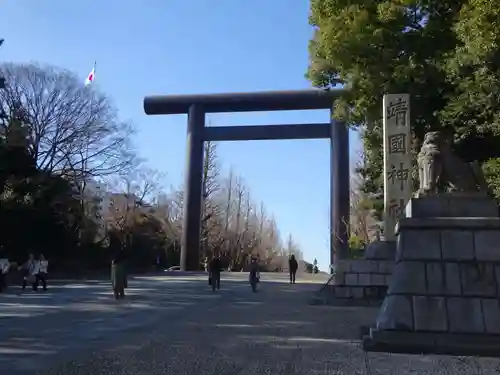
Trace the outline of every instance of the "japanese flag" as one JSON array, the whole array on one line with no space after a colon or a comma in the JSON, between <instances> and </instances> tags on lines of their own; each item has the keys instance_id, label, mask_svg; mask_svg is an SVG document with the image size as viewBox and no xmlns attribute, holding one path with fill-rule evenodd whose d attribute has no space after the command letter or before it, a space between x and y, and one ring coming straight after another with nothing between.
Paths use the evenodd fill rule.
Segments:
<instances>
[{"instance_id":1,"label":"japanese flag","mask_svg":"<svg viewBox=\"0 0 500 375\"><path fill-rule=\"evenodd\" d=\"M90 73L88 75L85 81L85 86L86 86L92 83L95 79L95 76L96 64L94 61L94 66Z\"/></svg>"}]
</instances>

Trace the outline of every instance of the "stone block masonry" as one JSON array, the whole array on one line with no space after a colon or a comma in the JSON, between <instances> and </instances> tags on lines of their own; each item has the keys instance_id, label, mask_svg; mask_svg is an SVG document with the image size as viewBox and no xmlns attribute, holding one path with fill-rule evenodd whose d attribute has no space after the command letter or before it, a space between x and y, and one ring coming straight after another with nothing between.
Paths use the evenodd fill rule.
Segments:
<instances>
[{"instance_id":1,"label":"stone block masonry","mask_svg":"<svg viewBox=\"0 0 500 375\"><path fill-rule=\"evenodd\" d=\"M374 241L367 245L365 249L365 254L364 258L368 260L389 260L394 261L396 252L396 241Z\"/></svg>"},{"instance_id":2,"label":"stone block masonry","mask_svg":"<svg viewBox=\"0 0 500 375\"><path fill-rule=\"evenodd\" d=\"M322 304L344 305L366 305L370 306L375 305L380 305L387 291L391 278L394 267L394 253L389 250L384 252L390 255L389 260L380 255L384 253L379 251L377 259L339 260L335 268L335 273L331 280L331 283L321 290L322 297L316 299L312 302L317 303L320 298ZM393 243L386 247L386 243L380 242L374 245L379 249L393 246Z\"/></svg>"},{"instance_id":3,"label":"stone block masonry","mask_svg":"<svg viewBox=\"0 0 500 375\"><path fill-rule=\"evenodd\" d=\"M411 199L405 207L405 216L409 218L430 218L445 217L458 218L462 217L495 218L499 216L499 211L496 204L492 204L492 200L488 197L480 195L477 196L465 195L458 193L453 194L430 196L425 198L415 199Z\"/></svg>"},{"instance_id":4,"label":"stone block masonry","mask_svg":"<svg viewBox=\"0 0 500 375\"><path fill-rule=\"evenodd\" d=\"M390 284L376 323L363 340L364 350L409 353L425 353L484 356L500 356L500 219L497 213L496 202L483 197L444 197L415 198L408 204L406 212L408 217L400 220L397 230L397 246L396 263ZM468 211L469 216L452 217L457 214L466 215ZM472 216L480 214L484 217Z\"/></svg>"}]
</instances>

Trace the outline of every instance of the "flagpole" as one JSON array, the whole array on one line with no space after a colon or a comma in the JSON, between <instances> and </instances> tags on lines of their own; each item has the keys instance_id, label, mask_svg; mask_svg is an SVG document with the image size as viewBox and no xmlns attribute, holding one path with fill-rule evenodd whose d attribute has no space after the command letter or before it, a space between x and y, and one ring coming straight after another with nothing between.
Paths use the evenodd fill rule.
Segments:
<instances>
[{"instance_id":1,"label":"flagpole","mask_svg":"<svg viewBox=\"0 0 500 375\"><path fill-rule=\"evenodd\" d=\"M92 72L93 72L92 82L89 83L93 83L95 81L96 69L96 60L94 60L93 68ZM91 92L90 103L90 113L92 116L93 104L93 95ZM88 150L88 147L87 146L85 157L84 166L85 170L87 166Z\"/></svg>"},{"instance_id":2,"label":"flagpole","mask_svg":"<svg viewBox=\"0 0 500 375\"><path fill-rule=\"evenodd\" d=\"M89 85L95 81L96 67L96 60L94 60L93 68L92 73L93 75L92 80L89 84ZM93 106L93 95L91 92L90 103L90 114L92 114ZM87 166L88 151L88 147L87 147L85 155L85 159L83 167L86 168Z\"/></svg>"},{"instance_id":3,"label":"flagpole","mask_svg":"<svg viewBox=\"0 0 500 375\"><path fill-rule=\"evenodd\" d=\"M85 174L87 166L88 152L88 146L85 152L85 159L82 164L82 176L81 196L83 208L83 212L85 216L86 213L86 208L85 201L84 192L86 185L86 178ZM89 86L95 80L96 64L96 60L94 60L93 68L92 72L93 76L91 82L89 82ZM90 108L90 114L92 114L93 106L93 95L94 94L90 93L91 97L90 98L89 104Z\"/></svg>"}]
</instances>

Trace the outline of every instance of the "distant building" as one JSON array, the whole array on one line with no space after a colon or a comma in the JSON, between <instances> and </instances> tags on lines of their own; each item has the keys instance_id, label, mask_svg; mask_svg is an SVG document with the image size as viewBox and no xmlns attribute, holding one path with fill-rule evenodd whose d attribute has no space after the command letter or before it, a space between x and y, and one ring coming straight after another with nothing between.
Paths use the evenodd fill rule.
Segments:
<instances>
[{"instance_id":1,"label":"distant building","mask_svg":"<svg viewBox=\"0 0 500 375\"><path fill-rule=\"evenodd\" d=\"M101 221L105 216L105 214L109 209L111 201L111 193L106 189L105 185L91 180L85 183L86 185L83 194L83 198L91 207L89 207L90 210L96 213L96 218Z\"/></svg>"}]
</instances>

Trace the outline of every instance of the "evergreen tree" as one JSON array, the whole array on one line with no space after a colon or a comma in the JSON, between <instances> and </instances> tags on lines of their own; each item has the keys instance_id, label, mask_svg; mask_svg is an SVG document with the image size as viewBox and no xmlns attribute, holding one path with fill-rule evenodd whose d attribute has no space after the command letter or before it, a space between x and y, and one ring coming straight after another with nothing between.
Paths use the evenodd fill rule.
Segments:
<instances>
[{"instance_id":1,"label":"evergreen tree","mask_svg":"<svg viewBox=\"0 0 500 375\"><path fill-rule=\"evenodd\" d=\"M455 136L455 147L460 156L469 161L476 160L483 162L500 156L500 27L498 23L500 4L499 0L311 0L310 22L315 28L315 35L310 44L310 64L307 76L315 86L325 88L341 85L346 88L345 94L337 101L335 115L360 130L365 153L364 165L359 171L363 181L362 190L373 197L380 213L382 193L382 98L385 93L409 93L411 97L414 151L418 148L425 132L432 130L453 129Z\"/></svg>"}]
</instances>

